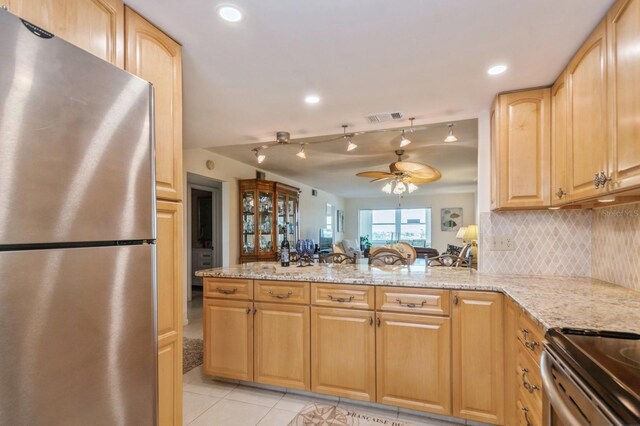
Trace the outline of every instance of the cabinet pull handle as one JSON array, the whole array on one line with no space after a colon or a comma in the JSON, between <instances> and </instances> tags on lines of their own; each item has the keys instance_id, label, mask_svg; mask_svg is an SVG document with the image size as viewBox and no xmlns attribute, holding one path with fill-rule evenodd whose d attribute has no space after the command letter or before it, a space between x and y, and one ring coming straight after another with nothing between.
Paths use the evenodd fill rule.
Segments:
<instances>
[{"instance_id":1,"label":"cabinet pull handle","mask_svg":"<svg viewBox=\"0 0 640 426\"><path fill-rule=\"evenodd\" d=\"M230 294L234 294L236 293L238 289L236 288L231 289L233 290L222 289L224 288L217 287L216 290L220 293L229 295Z\"/></svg>"},{"instance_id":2,"label":"cabinet pull handle","mask_svg":"<svg viewBox=\"0 0 640 426\"><path fill-rule=\"evenodd\" d=\"M410 308L423 307L427 302L428 301L424 300L419 304L413 303L403 303L401 299L396 299L396 301L400 306L404 306Z\"/></svg>"},{"instance_id":3,"label":"cabinet pull handle","mask_svg":"<svg viewBox=\"0 0 640 426\"><path fill-rule=\"evenodd\" d=\"M539 343L534 341L529 341L528 338L529 330L523 327L522 331L524 339L524 343L526 347L532 351L535 351L537 346L539 346Z\"/></svg>"},{"instance_id":4,"label":"cabinet pull handle","mask_svg":"<svg viewBox=\"0 0 640 426\"><path fill-rule=\"evenodd\" d=\"M273 290L269 290L268 293L271 297L277 298L280 299L284 299L288 298L292 295L292 291L289 291L285 294L276 294L271 291Z\"/></svg>"},{"instance_id":5,"label":"cabinet pull handle","mask_svg":"<svg viewBox=\"0 0 640 426\"><path fill-rule=\"evenodd\" d=\"M369 322L370 326L373 325L373 317L370 316L369 318Z\"/></svg>"},{"instance_id":6,"label":"cabinet pull handle","mask_svg":"<svg viewBox=\"0 0 640 426\"><path fill-rule=\"evenodd\" d=\"M600 186L600 177L599 173L595 173L594 175L593 184L594 182L594 186L597 190Z\"/></svg>"},{"instance_id":7,"label":"cabinet pull handle","mask_svg":"<svg viewBox=\"0 0 640 426\"><path fill-rule=\"evenodd\" d=\"M250 314L252 310L251 307L247 307L246 309L246 313L249 314Z\"/></svg>"},{"instance_id":8,"label":"cabinet pull handle","mask_svg":"<svg viewBox=\"0 0 640 426\"><path fill-rule=\"evenodd\" d=\"M254 306L252 313L253 311L253 315L255 315L257 312L257 310Z\"/></svg>"},{"instance_id":9,"label":"cabinet pull handle","mask_svg":"<svg viewBox=\"0 0 640 426\"><path fill-rule=\"evenodd\" d=\"M612 180L611 177L607 177L606 173L603 171L601 171L599 175L599 180L600 186L602 186L604 188L608 182Z\"/></svg>"},{"instance_id":10,"label":"cabinet pull handle","mask_svg":"<svg viewBox=\"0 0 640 426\"><path fill-rule=\"evenodd\" d=\"M353 301L354 297L353 295L352 295L347 298L339 297L335 297L331 295L328 295L328 298L332 301L336 301L342 303L348 303Z\"/></svg>"},{"instance_id":11,"label":"cabinet pull handle","mask_svg":"<svg viewBox=\"0 0 640 426\"><path fill-rule=\"evenodd\" d=\"M523 413L525 418L526 424L528 426L532 426L532 424L529 419L528 416L529 409L525 407L523 407L522 410Z\"/></svg>"},{"instance_id":12,"label":"cabinet pull handle","mask_svg":"<svg viewBox=\"0 0 640 426\"><path fill-rule=\"evenodd\" d=\"M539 387L528 382L526 378L526 374L530 371L526 368L521 368L522 374L522 384L525 389L530 393L532 393L536 390L539 390Z\"/></svg>"},{"instance_id":13,"label":"cabinet pull handle","mask_svg":"<svg viewBox=\"0 0 640 426\"><path fill-rule=\"evenodd\" d=\"M558 198L558 199L562 199L567 194L560 186L555 194Z\"/></svg>"},{"instance_id":14,"label":"cabinet pull handle","mask_svg":"<svg viewBox=\"0 0 640 426\"><path fill-rule=\"evenodd\" d=\"M456 305L458 304L459 300L457 295L454 295L453 300L453 304Z\"/></svg>"},{"instance_id":15,"label":"cabinet pull handle","mask_svg":"<svg viewBox=\"0 0 640 426\"><path fill-rule=\"evenodd\" d=\"M378 327L382 326L381 325L381 319L378 317L377 316L376 322Z\"/></svg>"}]
</instances>

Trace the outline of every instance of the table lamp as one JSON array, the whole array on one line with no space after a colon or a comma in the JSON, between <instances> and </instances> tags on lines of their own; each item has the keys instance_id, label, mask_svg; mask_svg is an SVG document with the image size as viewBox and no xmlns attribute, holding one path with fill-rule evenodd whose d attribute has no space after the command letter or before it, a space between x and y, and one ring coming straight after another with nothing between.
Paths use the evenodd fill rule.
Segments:
<instances>
[{"instance_id":1,"label":"table lamp","mask_svg":"<svg viewBox=\"0 0 640 426\"><path fill-rule=\"evenodd\" d=\"M472 250L473 262L477 261L477 256L478 252L477 247L478 232L477 225L468 225L465 232L464 236L464 240L469 241L472 247L471 250Z\"/></svg>"},{"instance_id":2,"label":"table lamp","mask_svg":"<svg viewBox=\"0 0 640 426\"><path fill-rule=\"evenodd\" d=\"M462 242L465 243L465 239L466 227L460 227L456 235L456 239L460 239L464 241Z\"/></svg>"}]
</instances>

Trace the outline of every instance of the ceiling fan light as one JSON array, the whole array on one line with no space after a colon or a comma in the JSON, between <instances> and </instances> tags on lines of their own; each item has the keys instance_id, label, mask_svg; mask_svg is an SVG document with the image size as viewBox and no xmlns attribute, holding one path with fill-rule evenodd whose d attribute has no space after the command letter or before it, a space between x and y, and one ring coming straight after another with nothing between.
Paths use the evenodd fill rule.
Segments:
<instances>
[{"instance_id":1,"label":"ceiling fan light","mask_svg":"<svg viewBox=\"0 0 640 426\"><path fill-rule=\"evenodd\" d=\"M418 189L418 186L411 182L409 182L407 186L408 188L408 192L411 193Z\"/></svg>"},{"instance_id":2,"label":"ceiling fan light","mask_svg":"<svg viewBox=\"0 0 640 426\"><path fill-rule=\"evenodd\" d=\"M301 145L301 147L298 153L295 155L299 157L299 158L306 159L306 155L304 145Z\"/></svg>"},{"instance_id":3,"label":"ceiling fan light","mask_svg":"<svg viewBox=\"0 0 640 426\"><path fill-rule=\"evenodd\" d=\"M266 155L265 154L261 154L257 152L256 151L256 156L258 164L260 164L266 159Z\"/></svg>"},{"instance_id":4,"label":"ceiling fan light","mask_svg":"<svg viewBox=\"0 0 640 426\"><path fill-rule=\"evenodd\" d=\"M400 195L404 193L407 189L406 185L401 181L398 182L397 181L394 190L393 188L393 193L397 195Z\"/></svg>"},{"instance_id":5,"label":"ceiling fan light","mask_svg":"<svg viewBox=\"0 0 640 426\"><path fill-rule=\"evenodd\" d=\"M381 190L386 193L389 194L391 194L392 190L392 184L391 182L387 182L382 188Z\"/></svg>"},{"instance_id":6,"label":"ceiling fan light","mask_svg":"<svg viewBox=\"0 0 640 426\"><path fill-rule=\"evenodd\" d=\"M444 142L451 143L451 142L455 142L458 140L456 136L453 133L453 124L449 124L448 126L449 130L448 136L444 139Z\"/></svg>"},{"instance_id":7,"label":"ceiling fan light","mask_svg":"<svg viewBox=\"0 0 640 426\"><path fill-rule=\"evenodd\" d=\"M353 143L353 141L349 138L348 137L347 151L351 151L357 148L358 146L357 144Z\"/></svg>"}]
</instances>

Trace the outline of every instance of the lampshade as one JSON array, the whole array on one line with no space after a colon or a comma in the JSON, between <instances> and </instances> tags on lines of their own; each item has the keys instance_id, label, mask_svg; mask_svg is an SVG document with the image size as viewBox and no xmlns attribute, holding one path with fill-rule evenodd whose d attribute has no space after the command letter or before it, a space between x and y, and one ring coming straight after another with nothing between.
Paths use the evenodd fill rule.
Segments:
<instances>
[{"instance_id":1,"label":"lampshade","mask_svg":"<svg viewBox=\"0 0 640 426\"><path fill-rule=\"evenodd\" d=\"M473 241L478 239L478 236L477 225L469 225L466 227L466 231L464 235L464 239L467 240Z\"/></svg>"},{"instance_id":2,"label":"lampshade","mask_svg":"<svg viewBox=\"0 0 640 426\"><path fill-rule=\"evenodd\" d=\"M465 239L466 227L460 227L456 235L456 238L459 239Z\"/></svg>"}]
</instances>

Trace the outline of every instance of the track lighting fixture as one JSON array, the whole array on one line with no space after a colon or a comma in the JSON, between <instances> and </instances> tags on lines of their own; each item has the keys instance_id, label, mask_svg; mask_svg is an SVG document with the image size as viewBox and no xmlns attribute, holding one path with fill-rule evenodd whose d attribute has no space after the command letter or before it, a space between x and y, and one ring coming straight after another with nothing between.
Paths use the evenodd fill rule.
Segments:
<instances>
[{"instance_id":1,"label":"track lighting fixture","mask_svg":"<svg viewBox=\"0 0 640 426\"><path fill-rule=\"evenodd\" d=\"M454 124L453 123L449 123L448 126L449 132L448 130L448 135L444 140L444 142L450 143L451 142L455 142L458 140L456 136L453 133L453 128Z\"/></svg>"},{"instance_id":2,"label":"track lighting fixture","mask_svg":"<svg viewBox=\"0 0 640 426\"><path fill-rule=\"evenodd\" d=\"M402 129L402 137L400 142L400 146L401 148L406 146L410 144L411 142L411 140L407 139L405 136L405 131L406 130ZM410 131L413 132L413 120L416 118L412 117L410 119L409 117L410 123Z\"/></svg>"},{"instance_id":3,"label":"track lighting fixture","mask_svg":"<svg viewBox=\"0 0 640 426\"><path fill-rule=\"evenodd\" d=\"M300 149L298 153L295 155L299 157L299 158L306 159L306 155L305 151L304 144L300 144Z\"/></svg>"},{"instance_id":4,"label":"track lighting fixture","mask_svg":"<svg viewBox=\"0 0 640 426\"><path fill-rule=\"evenodd\" d=\"M260 164L266 159L266 155L261 153L260 153L259 149L253 149L255 156L257 160L258 164Z\"/></svg>"},{"instance_id":5,"label":"track lighting fixture","mask_svg":"<svg viewBox=\"0 0 640 426\"><path fill-rule=\"evenodd\" d=\"M350 135L349 136L346 134L346 130L348 126L349 125L344 124L342 125L343 129L343 137L347 142L347 151L351 151L357 148L359 146L353 142Z\"/></svg>"}]
</instances>

